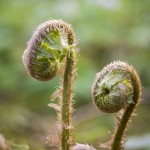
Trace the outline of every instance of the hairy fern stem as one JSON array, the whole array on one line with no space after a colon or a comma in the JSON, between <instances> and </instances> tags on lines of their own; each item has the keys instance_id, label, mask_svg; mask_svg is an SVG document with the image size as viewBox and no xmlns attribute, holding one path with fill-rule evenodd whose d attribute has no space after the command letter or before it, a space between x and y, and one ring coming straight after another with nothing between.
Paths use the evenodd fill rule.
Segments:
<instances>
[{"instance_id":1,"label":"hairy fern stem","mask_svg":"<svg viewBox=\"0 0 150 150\"><path fill-rule=\"evenodd\" d=\"M70 50L67 54L65 70L63 78L63 88L62 97L61 114L62 132L61 142L61 146L62 150L70 150L71 141L72 141L70 133L71 129L71 119L72 97L72 89L74 73L75 57L74 51L72 50Z\"/></svg>"},{"instance_id":2,"label":"hairy fern stem","mask_svg":"<svg viewBox=\"0 0 150 150\"><path fill-rule=\"evenodd\" d=\"M132 103L128 106L124 112L120 121L118 125L118 127L115 132L114 135L113 139L112 144L111 150L120 150L122 149L123 137L125 136L125 132L129 121L133 114L137 104L140 102L140 98L139 100L141 93L141 85L140 80L137 74L133 68L131 67L129 68L128 68L130 72L131 76L131 80L134 88L133 95L133 99L134 103Z\"/></svg>"}]
</instances>

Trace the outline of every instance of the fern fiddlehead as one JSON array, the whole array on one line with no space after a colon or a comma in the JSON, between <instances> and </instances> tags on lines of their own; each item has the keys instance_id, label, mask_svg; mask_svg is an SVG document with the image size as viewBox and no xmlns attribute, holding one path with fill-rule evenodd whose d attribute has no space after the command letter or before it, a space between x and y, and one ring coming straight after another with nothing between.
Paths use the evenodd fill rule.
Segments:
<instances>
[{"instance_id":1,"label":"fern fiddlehead","mask_svg":"<svg viewBox=\"0 0 150 150\"><path fill-rule=\"evenodd\" d=\"M72 91L73 77L75 72L76 52L76 47L75 49L76 42L74 33L71 26L65 22L61 20L49 20L39 26L28 43L27 49L25 51L23 55L23 62L26 69L29 74L36 79L42 81L46 81L50 80L56 76L62 64L64 65L64 69L62 79L62 87L61 104L60 109L61 117L60 115L61 125L61 136L59 146L60 144L60 149L65 150L70 150L70 147L71 143L69 142L71 135L70 137L71 125L71 111Z\"/></svg>"},{"instance_id":2,"label":"fern fiddlehead","mask_svg":"<svg viewBox=\"0 0 150 150\"><path fill-rule=\"evenodd\" d=\"M96 107L100 110L104 112L111 113L116 113L120 111L120 110L124 110L123 114L120 119L118 116L118 126L116 129L111 141L110 140L109 145L105 146L106 147L112 150L121 150L122 148L123 138L125 135L125 130L130 118L132 115L136 106L140 100L141 90L141 83L139 77L136 72L134 68L126 63L119 61L112 63L104 68L101 72L98 73L94 82L92 89L93 100Z\"/></svg>"}]
</instances>

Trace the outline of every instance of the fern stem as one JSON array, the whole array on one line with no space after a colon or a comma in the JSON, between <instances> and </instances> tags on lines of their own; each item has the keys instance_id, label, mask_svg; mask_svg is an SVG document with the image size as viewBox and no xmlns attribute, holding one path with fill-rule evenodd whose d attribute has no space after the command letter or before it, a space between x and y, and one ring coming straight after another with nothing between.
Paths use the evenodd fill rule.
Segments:
<instances>
[{"instance_id":1,"label":"fern stem","mask_svg":"<svg viewBox=\"0 0 150 150\"><path fill-rule=\"evenodd\" d=\"M74 73L75 59L74 51L73 50L69 50L67 54L65 70L63 78L63 90L61 112L62 131L61 140L61 149L64 150L70 150L70 145L69 141L71 137L70 136L71 128L70 130L71 124L71 109L72 93L72 89L73 79Z\"/></svg>"},{"instance_id":2,"label":"fern stem","mask_svg":"<svg viewBox=\"0 0 150 150\"><path fill-rule=\"evenodd\" d=\"M125 111L119 124L118 128L117 128L114 136L111 150L121 150L121 146L123 141L122 141L124 134L126 128L131 115L133 112L136 106L136 104L130 104L130 105Z\"/></svg>"},{"instance_id":3,"label":"fern stem","mask_svg":"<svg viewBox=\"0 0 150 150\"><path fill-rule=\"evenodd\" d=\"M133 83L134 90L133 95L133 99L134 103L132 103L128 106L124 112L120 121L117 129L116 130L113 138L111 150L120 150L122 149L123 139L124 135L125 137L125 132L129 121L134 111L136 106L139 102L139 98L141 94L141 85L140 80L137 74L133 68L129 68L130 70L132 83Z\"/></svg>"}]
</instances>

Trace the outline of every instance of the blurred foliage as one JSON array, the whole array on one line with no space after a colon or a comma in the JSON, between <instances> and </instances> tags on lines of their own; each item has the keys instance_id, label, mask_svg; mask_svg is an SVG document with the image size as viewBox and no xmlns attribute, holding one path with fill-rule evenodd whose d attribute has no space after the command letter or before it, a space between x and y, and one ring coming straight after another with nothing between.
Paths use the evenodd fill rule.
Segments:
<instances>
[{"instance_id":1,"label":"blurred foliage","mask_svg":"<svg viewBox=\"0 0 150 150\"><path fill-rule=\"evenodd\" d=\"M83 1L79 0L74 1L64 0L42 0L0 0L0 82L0 128L5 133L6 137L15 139L19 143L28 143L31 147L32 150L44 147L44 138L49 132L50 128L54 123L55 112L47 107L50 95L59 84L59 79L57 78L47 83L46 82L42 83L28 76L22 63L22 58L21 58L27 42L31 36L34 29L41 23L49 19L62 19L72 24L78 40L79 50L79 60L77 64L78 71L78 75L74 90L75 94L75 107L83 106L91 102L91 86L96 72L98 72L103 66L112 61L117 60L127 61L127 62L135 67L140 75L144 87L149 89L150 83L150 71L149 67L150 57L150 0L108 0L87 0ZM83 142L96 140L96 136L101 138L100 132L106 131L105 126L101 125L104 122L95 118L96 119L81 123L80 129L77 126L77 141L81 141ZM80 140L87 134L85 130L80 136L78 132L83 131L84 128L89 131L91 127L93 130L89 137L85 140ZM136 126L141 128L140 122L147 122L150 118L142 120L145 117L139 117L140 120ZM148 131L147 124L143 125L142 129ZM139 111L139 116L147 115L142 112L144 111ZM137 133L136 128L132 128ZM146 114L150 114L148 110ZM83 127L85 123L87 127ZM98 125L102 126L100 129ZM147 110L149 109L149 104Z\"/></svg>"},{"instance_id":2,"label":"blurred foliage","mask_svg":"<svg viewBox=\"0 0 150 150\"><path fill-rule=\"evenodd\" d=\"M10 147L11 145L12 150L29 150L29 146L25 145L18 145L13 143L9 143Z\"/></svg>"}]
</instances>

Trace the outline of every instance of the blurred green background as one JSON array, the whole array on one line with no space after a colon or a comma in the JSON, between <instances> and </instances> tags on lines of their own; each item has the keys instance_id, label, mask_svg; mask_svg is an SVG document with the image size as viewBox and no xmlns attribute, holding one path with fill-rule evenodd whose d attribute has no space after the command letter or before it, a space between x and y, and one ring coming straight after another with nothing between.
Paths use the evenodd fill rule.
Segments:
<instances>
[{"instance_id":1,"label":"blurred green background","mask_svg":"<svg viewBox=\"0 0 150 150\"><path fill-rule=\"evenodd\" d=\"M59 77L49 82L40 82L28 76L22 63L22 56L24 49L26 49L27 43L36 27L41 23L49 19L61 19L66 21L72 25L76 34L80 51L79 59L77 65L78 76L74 86L75 100L74 106L76 110L73 118L75 141L79 143L88 143L99 149L98 144L106 141L111 138L107 131L112 131L115 124L114 117L110 114L104 114L95 109L92 103L91 96L91 87L96 73L100 71L106 64L116 60L121 60L127 62L135 67L141 78L143 87L142 102L137 109L138 116L134 117L132 122L129 127L127 141L125 144L125 149L130 150L149 150L150 148L150 88L150 0L67 0L0 0L0 130L8 140L20 144L25 144L29 145L31 150L56 149L55 147L45 146L45 139L55 127L56 115L55 111L47 106L50 101L50 96L59 84Z\"/></svg>"}]
</instances>

